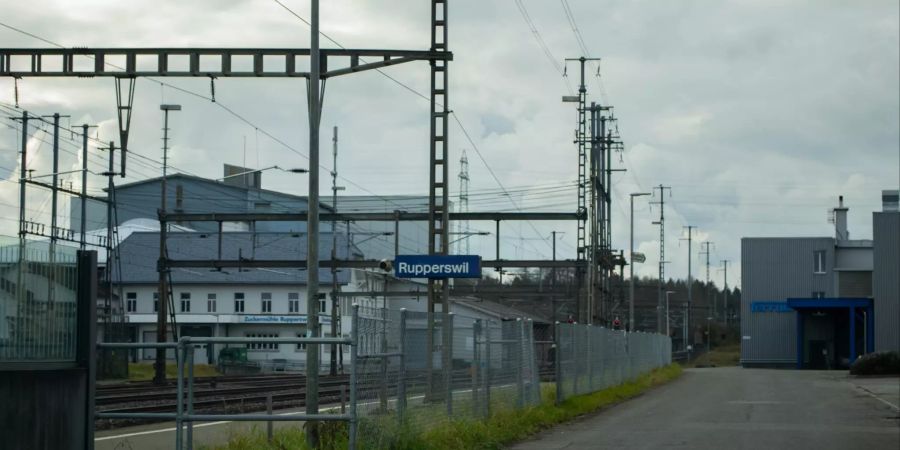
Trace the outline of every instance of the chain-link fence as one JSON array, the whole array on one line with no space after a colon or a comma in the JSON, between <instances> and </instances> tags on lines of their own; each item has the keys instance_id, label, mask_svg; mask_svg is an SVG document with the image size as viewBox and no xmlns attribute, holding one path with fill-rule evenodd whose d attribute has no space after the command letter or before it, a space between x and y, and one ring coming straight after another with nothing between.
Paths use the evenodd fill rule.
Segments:
<instances>
[{"instance_id":1,"label":"chain-link fence","mask_svg":"<svg viewBox=\"0 0 900 450\"><path fill-rule=\"evenodd\" d=\"M663 335L650 333L631 333L594 326L575 324L558 324L556 334L556 353L557 368L556 373L557 401L576 395L584 394L604 389L635 378L654 369L671 363L671 339Z\"/></svg>"},{"instance_id":2,"label":"chain-link fence","mask_svg":"<svg viewBox=\"0 0 900 450\"><path fill-rule=\"evenodd\" d=\"M527 320L495 321L449 314L388 310L380 310L359 318L359 339L357 399L361 439L378 448L389 448L406 433L425 430L450 419L482 418L498 411L534 405L540 402L540 381L536 360L532 322Z\"/></svg>"}]
</instances>

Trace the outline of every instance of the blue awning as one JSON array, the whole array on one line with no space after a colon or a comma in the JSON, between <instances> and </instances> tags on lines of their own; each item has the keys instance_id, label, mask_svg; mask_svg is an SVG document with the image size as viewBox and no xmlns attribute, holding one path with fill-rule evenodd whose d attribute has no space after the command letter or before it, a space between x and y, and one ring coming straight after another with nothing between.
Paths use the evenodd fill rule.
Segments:
<instances>
[{"instance_id":1,"label":"blue awning","mask_svg":"<svg viewBox=\"0 0 900 450\"><path fill-rule=\"evenodd\" d=\"M870 298L864 298L843 297L839 298L788 298L786 304L791 308L795 310L802 309L846 308L868 308L873 306L873 300Z\"/></svg>"}]
</instances>

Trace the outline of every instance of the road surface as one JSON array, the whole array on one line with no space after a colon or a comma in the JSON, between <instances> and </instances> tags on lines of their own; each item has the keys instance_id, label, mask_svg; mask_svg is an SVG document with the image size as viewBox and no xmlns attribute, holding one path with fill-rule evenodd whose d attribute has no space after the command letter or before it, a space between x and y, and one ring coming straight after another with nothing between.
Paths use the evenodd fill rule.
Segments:
<instances>
[{"instance_id":1,"label":"road surface","mask_svg":"<svg viewBox=\"0 0 900 450\"><path fill-rule=\"evenodd\" d=\"M672 448L695 449L815 449L819 450L840 449L900 449L900 378L853 379L846 372L746 369L734 368L687 369L681 378L637 398L575 422L557 427L512 447L517 450L590 449L651 449Z\"/></svg>"}]
</instances>

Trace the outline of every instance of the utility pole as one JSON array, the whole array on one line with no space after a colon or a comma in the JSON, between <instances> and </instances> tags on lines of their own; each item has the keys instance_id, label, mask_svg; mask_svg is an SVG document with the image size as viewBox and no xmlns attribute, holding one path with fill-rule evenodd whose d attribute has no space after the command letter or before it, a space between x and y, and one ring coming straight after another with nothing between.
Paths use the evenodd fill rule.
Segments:
<instances>
[{"instance_id":1,"label":"utility pole","mask_svg":"<svg viewBox=\"0 0 900 450\"><path fill-rule=\"evenodd\" d=\"M321 56L319 42L319 0L311 0L311 17L310 70L308 82L309 128L309 179L307 233L307 337L316 337L320 336L318 312L319 252L319 130L321 112L320 91L321 86L320 75ZM319 414L319 346L314 344L306 347L306 379L307 383L306 414ZM306 436L308 447L318 448L319 439L318 422L313 421L308 424Z\"/></svg>"},{"instance_id":2,"label":"utility pole","mask_svg":"<svg viewBox=\"0 0 900 450\"><path fill-rule=\"evenodd\" d=\"M587 134L587 112L586 108L587 92L585 81L585 62L590 61L598 61L600 58L588 58L583 56L579 58L567 58L565 62L576 61L580 62L580 83L577 97L563 97L564 102L578 102L577 113L578 118L575 142L578 149L578 159L577 210L582 216L577 222L576 250L578 266L576 268L576 288L577 320L582 323L590 323L590 306L587 301L585 289L585 272L586 264L592 260L587 257L587 223L588 207L587 203L588 173L588 162L587 145L589 141Z\"/></svg>"},{"instance_id":3,"label":"utility pole","mask_svg":"<svg viewBox=\"0 0 900 450\"><path fill-rule=\"evenodd\" d=\"M715 312L716 310L715 305L715 301L710 302L710 247L715 245L709 241L705 241L700 244L702 249L700 255L706 255L706 279L707 301L708 316L710 315L715 317Z\"/></svg>"},{"instance_id":4,"label":"utility pole","mask_svg":"<svg viewBox=\"0 0 900 450\"><path fill-rule=\"evenodd\" d=\"M650 193L631 193L630 196L630 258L631 260L629 266L630 273L629 308L629 320L628 331L632 332L635 331L634 326L634 274L634 263L635 265L634 250L634 197L641 196L653 195Z\"/></svg>"},{"instance_id":5,"label":"utility pole","mask_svg":"<svg viewBox=\"0 0 900 450\"><path fill-rule=\"evenodd\" d=\"M468 162L465 148L463 149L460 161L460 171L458 177L460 187L459 200L459 212L469 212L469 181ZM458 253L466 255L470 255L470 247L469 238L461 239ZM461 231L466 234L469 230L469 221L467 220L462 222L462 227Z\"/></svg>"},{"instance_id":6,"label":"utility pole","mask_svg":"<svg viewBox=\"0 0 900 450\"><path fill-rule=\"evenodd\" d=\"M723 306L723 313L724 323L727 329L728 323L728 296L729 292L728 289L727 276L727 272L729 260L726 259L721 261L723 263L724 281Z\"/></svg>"},{"instance_id":7,"label":"utility pole","mask_svg":"<svg viewBox=\"0 0 900 450\"><path fill-rule=\"evenodd\" d=\"M686 329L690 330L690 319L692 303L693 303L692 296L692 287L693 283L692 274L692 231L697 227L689 225L683 228L687 228L688 234L688 281L687 279L688 287L688 300L686 310L686 315L684 319L684 322ZM685 339L684 345L687 346L690 338L690 333L688 332Z\"/></svg>"},{"instance_id":8,"label":"utility pole","mask_svg":"<svg viewBox=\"0 0 900 450\"><path fill-rule=\"evenodd\" d=\"M81 185L80 212L80 249L84 250L86 246L86 222L87 178L88 141L88 133L89 125L83 123L82 128L82 136L83 140L82 153Z\"/></svg>"},{"instance_id":9,"label":"utility pole","mask_svg":"<svg viewBox=\"0 0 900 450\"><path fill-rule=\"evenodd\" d=\"M659 225L660 238L659 241L660 248L659 253L659 268L657 318L657 333L662 332L663 326L663 319L662 314L665 289L665 271L664 267L666 263L665 258L665 241L664 236L665 230L664 207L665 190L668 189L671 196L671 188L661 184L653 189L659 189L659 200L650 204L660 204L660 216L659 221L654 221L653 224Z\"/></svg>"},{"instance_id":10,"label":"utility pole","mask_svg":"<svg viewBox=\"0 0 900 450\"><path fill-rule=\"evenodd\" d=\"M331 303L331 337L334 338L338 336L339 323L340 319L338 312L338 291L337 268L332 264L331 273L332 282ZM333 168L331 173L332 177L332 208L333 212L337 213L337 193L339 189L337 183L338 126L333 126ZM332 344L330 350L330 375L334 377L337 373L337 344ZM332 219L331 228L332 237L331 260L336 261L337 232L336 221Z\"/></svg>"},{"instance_id":11,"label":"utility pole","mask_svg":"<svg viewBox=\"0 0 900 450\"><path fill-rule=\"evenodd\" d=\"M168 119L170 111L181 111L181 105L164 104L159 107L164 113L163 144L163 166L161 184L160 210L158 214L160 223L160 233L159 258L157 267L158 275L157 316L157 343L167 342L167 318L168 296L166 257L166 250L167 222L165 217L167 208L167 189L168 131ZM166 364L166 349L157 349L154 367L154 383L158 385L166 385L166 380L165 368Z\"/></svg>"}]
</instances>

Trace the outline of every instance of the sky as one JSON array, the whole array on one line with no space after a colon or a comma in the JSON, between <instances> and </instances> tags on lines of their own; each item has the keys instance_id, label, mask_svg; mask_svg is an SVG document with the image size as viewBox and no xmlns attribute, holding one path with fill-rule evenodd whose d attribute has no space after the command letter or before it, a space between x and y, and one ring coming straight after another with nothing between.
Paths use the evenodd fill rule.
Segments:
<instances>
[{"instance_id":1,"label":"sky","mask_svg":"<svg viewBox=\"0 0 900 450\"><path fill-rule=\"evenodd\" d=\"M695 278L706 279L698 243L712 241L710 279L720 285L724 282L721 260L729 259L728 282L740 284L740 238L754 236L833 236L826 214L842 194L849 209L850 238L871 238L871 212L880 210L881 189L897 189L900 178L900 10L897 1L795 1L753 0L661 2L657 1L537 0L505 1L451 0L450 6L450 107L472 141L454 121L450 127L451 192L458 193L459 158L465 149L469 162L470 210L574 211L576 203L575 107L559 100L577 86L577 66L562 60L583 55L602 59L588 69L587 89L590 101L613 106L625 150L614 156L614 167L628 170L613 174L613 246L628 250L628 194L665 185L665 239L666 277L686 278L689 256L684 226L695 226L691 256ZM184 110L170 114L172 170L213 178L220 177L223 163L257 167L307 167L308 141L305 83L302 79L219 79L215 86L216 104L211 101L209 79L137 80L130 144L129 176L121 184L160 175L162 103L180 103ZM48 41L67 47L309 47L309 27L274 0L110 1L35 0L27 2L0 0L1 22L33 36L0 25L0 47L50 47ZM426 195L428 186L428 102L411 91L428 95L428 63L413 62L384 69L393 80L373 71L332 79L327 83L322 120L322 165L331 170L331 127L339 126L339 173L347 194ZM321 30L345 47L425 50L429 45L429 1L329 0L321 5ZM26 78L18 82L18 105L38 115L63 114L62 125L99 124L92 132L103 142L118 140L112 79ZM559 231L558 258L575 258L575 224L570 222L503 223L501 257L512 259L549 259L551 231ZM0 123L0 235L15 235L17 214L18 124L5 118ZM648 260L635 268L637 275L656 275L659 254L659 205L659 194L635 201L635 246ZM308 190L306 176L269 170L263 174L264 187L305 196ZM50 135L43 131L29 138L29 169L49 173ZM0 113L16 117L14 81L0 78ZM50 195L36 190L28 198L28 217L46 221ZM62 168L78 168L77 138L64 133ZM471 237L471 251L493 260L495 236ZM279 0L299 16L309 19L309 0ZM92 171L103 171L104 151L90 144ZM106 179L92 174L87 187L98 194ZM493 232L493 223L470 223L470 229ZM323 169L321 190L328 193L331 179ZM68 176L74 189L81 185L77 175Z\"/></svg>"}]
</instances>

